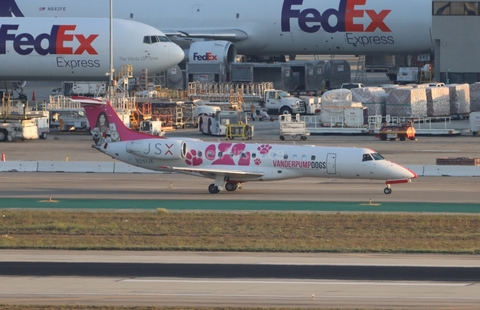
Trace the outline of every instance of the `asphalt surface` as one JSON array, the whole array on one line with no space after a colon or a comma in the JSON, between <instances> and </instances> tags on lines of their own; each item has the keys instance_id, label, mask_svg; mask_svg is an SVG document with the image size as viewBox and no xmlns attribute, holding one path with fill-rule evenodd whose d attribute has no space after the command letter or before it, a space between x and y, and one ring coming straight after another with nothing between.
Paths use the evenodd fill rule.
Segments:
<instances>
[{"instance_id":1,"label":"asphalt surface","mask_svg":"<svg viewBox=\"0 0 480 310\"><path fill-rule=\"evenodd\" d=\"M294 307L325 308L332 307L426 309L450 309L454 308L475 309L480 301L478 294L478 282L480 270L479 260L474 256L464 255L422 255L348 254L232 253L184 252L154 252L108 251L88 252L64 251L5 251L0 254L0 303L15 304L45 304L114 305L215 306Z\"/></svg>"},{"instance_id":2,"label":"asphalt surface","mask_svg":"<svg viewBox=\"0 0 480 310\"><path fill-rule=\"evenodd\" d=\"M479 256L412 255L316 254L293 255L279 253L269 254L231 253L183 253L79 252L71 254L55 251L2 251L0 253L0 303L15 304L44 304L135 305L296 307L331 307L429 309L476 309L480 303L478 284ZM399 202L417 204L450 204L452 210L459 204L472 204L478 206L479 178L426 177L414 180L411 184L394 185L392 195L384 195L383 182L317 179L308 178L276 182L246 183L243 189L232 193L223 192L214 196L217 201L291 201L294 207L299 201L322 202L354 202L382 213L392 211L391 203ZM132 174L0 173L0 201L3 208L10 197L37 199L124 199L134 203L138 199L155 200L161 208L163 200L210 200L213 196L206 191L210 180L178 175ZM466 132L459 136L437 137L418 137L417 141L381 141L372 136L310 136L306 142L289 140L282 142L278 139L278 127L276 123L256 122L254 143L286 143L368 147L400 164L434 165L438 157L478 157L480 147L478 138ZM92 161L113 161L106 156L90 148L91 136L83 133L51 133L46 140L3 143L0 147L7 160ZM215 141L223 138L202 136L193 128L167 133L171 137L200 137L206 140ZM468 121L452 121L453 129L468 129Z\"/></svg>"}]
</instances>

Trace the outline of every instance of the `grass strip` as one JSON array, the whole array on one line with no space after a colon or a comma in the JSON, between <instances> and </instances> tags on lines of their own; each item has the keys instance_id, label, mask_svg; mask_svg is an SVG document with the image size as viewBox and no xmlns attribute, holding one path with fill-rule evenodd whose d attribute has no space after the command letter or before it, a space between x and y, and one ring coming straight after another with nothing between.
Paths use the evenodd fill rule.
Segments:
<instances>
[{"instance_id":1,"label":"grass strip","mask_svg":"<svg viewBox=\"0 0 480 310\"><path fill-rule=\"evenodd\" d=\"M163 208L153 212L112 212L25 210L9 210L1 210L0 227L0 248L10 249L133 250L158 250L284 252L377 252L400 253L461 253L480 254L480 215L394 214L342 213L249 212L230 213L212 212L169 212Z\"/></svg>"}]
</instances>

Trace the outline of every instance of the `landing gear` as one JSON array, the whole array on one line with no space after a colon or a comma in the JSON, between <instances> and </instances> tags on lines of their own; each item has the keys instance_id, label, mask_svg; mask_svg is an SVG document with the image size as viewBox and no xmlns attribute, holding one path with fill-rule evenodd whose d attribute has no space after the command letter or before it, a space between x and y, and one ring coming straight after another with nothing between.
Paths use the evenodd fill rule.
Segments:
<instances>
[{"instance_id":1,"label":"landing gear","mask_svg":"<svg viewBox=\"0 0 480 310\"><path fill-rule=\"evenodd\" d=\"M390 184L387 184L387 186L384 190L384 193L387 194L391 194L392 192L392 190Z\"/></svg>"},{"instance_id":2,"label":"landing gear","mask_svg":"<svg viewBox=\"0 0 480 310\"><path fill-rule=\"evenodd\" d=\"M225 189L228 191L234 191L239 187L238 184L239 183L226 183L225 185Z\"/></svg>"},{"instance_id":3,"label":"landing gear","mask_svg":"<svg viewBox=\"0 0 480 310\"><path fill-rule=\"evenodd\" d=\"M216 184L210 184L208 188L208 189L211 194L215 194L219 192L220 191L218 187L216 186L214 185Z\"/></svg>"},{"instance_id":4,"label":"landing gear","mask_svg":"<svg viewBox=\"0 0 480 310\"><path fill-rule=\"evenodd\" d=\"M214 185L217 183L213 183L209 185L208 189L211 194L215 194L220 192L220 190L226 189L224 190L232 192L242 188L243 183L241 182L226 182L222 185Z\"/></svg>"}]
</instances>

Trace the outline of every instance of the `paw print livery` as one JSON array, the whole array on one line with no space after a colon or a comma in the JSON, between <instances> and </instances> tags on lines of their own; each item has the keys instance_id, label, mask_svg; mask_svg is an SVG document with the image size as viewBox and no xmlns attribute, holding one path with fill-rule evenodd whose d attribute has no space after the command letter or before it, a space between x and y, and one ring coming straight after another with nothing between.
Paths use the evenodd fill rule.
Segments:
<instances>
[{"instance_id":1,"label":"paw print livery","mask_svg":"<svg viewBox=\"0 0 480 310\"><path fill-rule=\"evenodd\" d=\"M254 160L255 165L259 166L261 164L261 160L257 158L257 159Z\"/></svg>"},{"instance_id":2,"label":"paw print livery","mask_svg":"<svg viewBox=\"0 0 480 310\"><path fill-rule=\"evenodd\" d=\"M203 162L202 158L201 158L197 156L197 152L196 150L192 150L186 154L186 159L185 161L187 165L196 166L198 166L202 164Z\"/></svg>"},{"instance_id":3,"label":"paw print livery","mask_svg":"<svg viewBox=\"0 0 480 310\"><path fill-rule=\"evenodd\" d=\"M265 154L268 154L269 152L272 148L273 147L267 144L263 144L261 145L256 149L261 152L259 153L263 155Z\"/></svg>"}]
</instances>

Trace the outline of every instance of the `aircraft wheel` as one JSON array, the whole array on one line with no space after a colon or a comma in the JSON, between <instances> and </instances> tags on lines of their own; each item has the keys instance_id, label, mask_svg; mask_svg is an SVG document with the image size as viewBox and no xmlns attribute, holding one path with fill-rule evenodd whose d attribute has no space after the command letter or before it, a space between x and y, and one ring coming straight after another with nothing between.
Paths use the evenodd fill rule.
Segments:
<instances>
[{"instance_id":1,"label":"aircraft wheel","mask_svg":"<svg viewBox=\"0 0 480 310\"><path fill-rule=\"evenodd\" d=\"M231 183L227 182L225 185L225 189L228 191L234 191L238 188L238 184L236 183Z\"/></svg>"},{"instance_id":2,"label":"aircraft wheel","mask_svg":"<svg viewBox=\"0 0 480 310\"><path fill-rule=\"evenodd\" d=\"M474 136L475 136L479 133L477 131L473 131L472 134Z\"/></svg>"},{"instance_id":3,"label":"aircraft wheel","mask_svg":"<svg viewBox=\"0 0 480 310\"><path fill-rule=\"evenodd\" d=\"M211 194L215 194L219 192L220 191L217 186L213 185L215 184L210 184L208 188L208 189Z\"/></svg>"},{"instance_id":4,"label":"aircraft wheel","mask_svg":"<svg viewBox=\"0 0 480 310\"><path fill-rule=\"evenodd\" d=\"M306 136L302 136L301 139L301 140L306 141L307 139L307 137Z\"/></svg>"},{"instance_id":5,"label":"aircraft wheel","mask_svg":"<svg viewBox=\"0 0 480 310\"><path fill-rule=\"evenodd\" d=\"M40 136L40 139L44 139L43 140L47 138L47 133L46 132L42 132Z\"/></svg>"},{"instance_id":6,"label":"aircraft wheel","mask_svg":"<svg viewBox=\"0 0 480 310\"><path fill-rule=\"evenodd\" d=\"M399 139L401 140L399 141L405 141L406 140L406 136L404 135L400 135Z\"/></svg>"},{"instance_id":7,"label":"aircraft wheel","mask_svg":"<svg viewBox=\"0 0 480 310\"><path fill-rule=\"evenodd\" d=\"M279 138L281 139L279 140L283 140L281 141L285 140L285 137L281 135Z\"/></svg>"},{"instance_id":8,"label":"aircraft wheel","mask_svg":"<svg viewBox=\"0 0 480 310\"><path fill-rule=\"evenodd\" d=\"M392 189L388 187L387 186L384 190L384 193L387 194L391 194L392 193Z\"/></svg>"}]
</instances>

